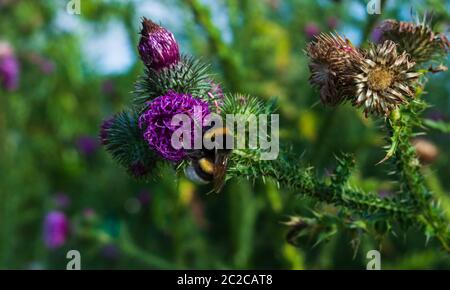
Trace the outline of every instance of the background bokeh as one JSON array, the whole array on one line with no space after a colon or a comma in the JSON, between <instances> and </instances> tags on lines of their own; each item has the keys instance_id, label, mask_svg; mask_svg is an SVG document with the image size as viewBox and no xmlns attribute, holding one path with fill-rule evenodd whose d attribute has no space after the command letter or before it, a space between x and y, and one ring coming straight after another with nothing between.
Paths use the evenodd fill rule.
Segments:
<instances>
[{"instance_id":1,"label":"background bokeh","mask_svg":"<svg viewBox=\"0 0 450 290\"><path fill-rule=\"evenodd\" d=\"M150 181L134 181L100 146L97 135L101 121L129 104L134 82L143 69L135 48L139 37L140 17L145 16L163 25L174 33L183 52L199 57L212 64L212 70L226 91L255 95L263 99L278 96L282 143L291 145L321 175L331 171L335 165L334 153L355 152L358 168L351 181L365 190L389 194L390 185L385 166L374 166L383 156L383 133L372 119L366 119L361 112L347 105L329 109L318 103L318 95L308 83L309 72L303 48L316 33L337 30L359 45L376 36L372 30L381 19L392 18L411 21L411 11L434 10L434 28L447 31L450 23L450 1L440 0L386 0L381 15L367 15L364 0L201 0L127 0L81 0L81 15L71 15L66 11L67 0L0 0L0 42L9 43L19 64L18 88L9 90L0 87L0 269L65 269L67 250L80 250L83 269L145 269L166 268L237 269L365 269L367 250L378 248L379 242L365 237L355 252L350 234L339 230L319 245L304 240L296 247L286 242L287 228L281 222L291 215L310 213L318 205L277 188L274 183L250 183L244 179L230 181L220 194L207 194L208 188L194 185L168 168ZM433 241L427 242L422 233L409 231L386 237L382 242L382 268L409 269L450 268L450 260ZM439 157L423 168L427 183L450 214L450 135L428 130L425 137L439 149ZM429 78L426 98L435 106L426 111L426 118L450 121L450 75L446 72ZM48 224L56 221L62 236L52 243L48 241Z\"/></svg>"}]
</instances>

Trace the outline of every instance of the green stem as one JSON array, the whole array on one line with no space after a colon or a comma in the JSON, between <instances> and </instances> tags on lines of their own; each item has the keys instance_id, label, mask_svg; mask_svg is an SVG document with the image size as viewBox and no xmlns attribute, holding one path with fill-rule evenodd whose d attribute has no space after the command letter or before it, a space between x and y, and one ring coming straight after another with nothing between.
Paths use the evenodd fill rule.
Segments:
<instances>
[{"instance_id":1,"label":"green stem","mask_svg":"<svg viewBox=\"0 0 450 290\"><path fill-rule=\"evenodd\" d=\"M229 170L231 176L240 177L244 176L250 179L263 178L272 178L276 181L278 185L300 193L305 196L311 197L319 201L342 207L358 214L363 217L372 216L377 216L389 218L394 221L397 220L414 220L414 211L410 206L403 204L399 204L394 200L387 198L381 198L375 193L366 193L352 188L347 185L347 181L353 161L351 157L347 156L339 161L339 165L335 172L335 176L330 184L319 179L313 174L312 169L301 166L295 158L280 158L276 160L263 161L259 160L259 156L255 155L248 151L240 150L233 150L235 158L232 157L232 165Z\"/></svg>"},{"instance_id":2,"label":"green stem","mask_svg":"<svg viewBox=\"0 0 450 290\"><path fill-rule=\"evenodd\" d=\"M122 253L126 254L129 257L133 258L142 262L146 264L151 267L158 269L178 269L173 264L161 258L151 254L137 247L133 244L129 242L120 242L116 244L120 249Z\"/></svg>"},{"instance_id":3,"label":"green stem","mask_svg":"<svg viewBox=\"0 0 450 290\"><path fill-rule=\"evenodd\" d=\"M395 152L394 154L396 169L400 178L400 188L402 197L411 200L417 209L417 220L424 225L427 237L435 236L439 241L444 249L450 253L450 248L448 244L449 235L448 230L448 223L444 218L441 210L434 205L431 193L425 185L425 180L421 172L421 166L416 154L415 148L410 141L413 136L413 126L420 123L419 115L422 109L418 96L415 102L412 102L401 110L395 111L387 120L386 125L391 137L396 140Z\"/></svg>"},{"instance_id":4,"label":"green stem","mask_svg":"<svg viewBox=\"0 0 450 290\"><path fill-rule=\"evenodd\" d=\"M234 269L244 269L250 267L249 263L253 252L253 247L255 231L256 227L255 226L260 209L260 203L258 197L251 191L249 182L242 182L233 184L232 194L230 194L230 205L231 209L230 213L231 223L230 221L231 231L234 237L235 245L233 260Z\"/></svg>"},{"instance_id":5,"label":"green stem","mask_svg":"<svg viewBox=\"0 0 450 290\"><path fill-rule=\"evenodd\" d=\"M442 208L445 214L447 220L450 220L450 197L444 189L439 179L438 174L434 171L428 166L426 166L422 168L423 176L425 177L425 181L428 187L434 193L436 198L439 199Z\"/></svg>"},{"instance_id":6,"label":"green stem","mask_svg":"<svg viewBox=\"0 0 450 290\"><path fill-rule=\"evenodd\" d=\"M118 247L123 254L128 257L134 259L143 263L147 265L152 268L159 269L176 269L180 268L162 258L152 254L145 250L141 249L134 244L130 238L127 230L123 224L121 227L121 233L119 238L115 238L111 237L108 233L102 231L94 230L88 230L84 233L85 237L92 239L101 244L107 245L108 244L113 244Z\"/></svg>"},{"instance_id":7,"label":"green stem","mask_svg":"<svg viewBox=\"0 0 450 290\"><path fill-rule=\"evenodd\" d=\"M222 39L220 30L213 24L211 14L208 8L200 3L198 0L184 0L193 13L195 20L206 32L213 52L218 58L224 73L224 78L228 83L233 91L239 91L241 87L240 82L241 79L239 65L236 56L227 44Z\"/></svg>"}]
</instances>

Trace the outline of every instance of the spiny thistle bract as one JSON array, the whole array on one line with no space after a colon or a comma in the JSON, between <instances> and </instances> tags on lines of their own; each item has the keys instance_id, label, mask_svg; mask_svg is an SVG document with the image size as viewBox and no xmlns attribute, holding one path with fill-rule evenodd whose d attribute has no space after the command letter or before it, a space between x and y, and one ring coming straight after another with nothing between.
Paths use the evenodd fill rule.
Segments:
<instances>
[{"instance_id":1,"label":"spiny thistle bract","mask_svg":"<svg viewBox=\"0 0 450 290\"><path fill-rule=\"evenodd\" d=\"M191 57L183 56L177 64L170 67L162 69L158 71L146 68L144 73L137 81L135 85L133 104L139 109L143 107L149 101L157 97L165 94L172 90L179 93L188 93L194 97L210 101L209 92L219 99L223 96L222 90L217 90L217 85L212 81L212 77L209 73L209 65L202 62Z\"/></svg>"},{"instance_id":2,"label":"spiny thistle bract","mask_svg":"<svg viewBox=\"0 0 450 290\"><path fill-rule=\"evenodd\" d=\"M426 17L421 21L417 19L416 23L398 21L390 19L385 21L379 26L382 32L381 40L391 40L398 44L399 51L406 51L412 57L414 61L420 64L431 60L442 61L450 50L450 42L444 34L435 32L431 29L430 24Z\"/></svg>"},{"instance_id":3,"label":"spiny thistle bract","mask_svg":"<svg viewBox=\"0 0 450 290\"><path fill-rule=\"evenodd\" d=\"M238 94L227 94L223 99L220 107L219 108L220 113L225 117L228 114L248 116L257 116L261 114L272 114L275 110L276 100L274 99L270 102L265 102L260 99L255 97Z\"/></svg>"},{"instance_id":4,"label":"spiny thistle bract","mask_svg":"<svg viewBox=\"0 0 450 290\"><path fill-rule=\"evenodd\" d=\"M114 123L115 119L115 116L114 116L104 119L100 127L99 137L100 139L101 144L104 145L108 144L109 140L109 131Z\"/></svg>"},{"instance_id":5,"label":"spiny thistle bract","mask_svg":"<svg viewBox=\"0 0 450 290\"><path fill-rule=\"evenodd\" d=\"M105 126L105 123L102 124L101 133L105 138L103 143L106 149L118 163L125 167L125 168L129 174L137 178L144 178L155 172L162 160L153 151L149 150L148 145L143 138L143 133L138 124L138 116L136 113L129 111L123 111L115 116L112 123Z\"/></svg>"}]
</instances>

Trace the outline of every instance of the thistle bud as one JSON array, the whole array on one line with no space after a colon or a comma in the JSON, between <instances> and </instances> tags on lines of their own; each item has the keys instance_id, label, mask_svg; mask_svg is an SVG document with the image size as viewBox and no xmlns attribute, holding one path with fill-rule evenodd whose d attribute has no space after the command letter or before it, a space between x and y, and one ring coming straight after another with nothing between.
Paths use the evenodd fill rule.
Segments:
<instances>
[{"instance_id":1,"label":"thistle bud","mask_svg":"<svg viewBox=\"0 0 450 290\"><path fill-rule=\"evenodd\" d=\"M179 47L172 33L164 28L147 19L144 16L142 23L141 38L138 46L138 50L142 60L147 67L158 71L164 68L166 68L178 63L180 56Z\"/></svg>"}]
</instances>

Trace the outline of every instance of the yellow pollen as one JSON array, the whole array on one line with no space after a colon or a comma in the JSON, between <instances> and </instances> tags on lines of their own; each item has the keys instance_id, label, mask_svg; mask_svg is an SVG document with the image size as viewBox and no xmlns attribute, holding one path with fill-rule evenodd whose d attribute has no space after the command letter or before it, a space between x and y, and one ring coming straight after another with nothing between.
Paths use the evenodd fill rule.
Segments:
<instances>
[{"instance_id":1,"label":"yellow pollen","mask_svg":"<svg viewBox=\"0 0 450 290\"><path fill-rule=\"evenodd\" d=\"M382 91L390 87L391 86L394 79L394 75L393 72L388 70L384 68L377 68L369 72L367 82L370 89L376 91Z\"/></svg>"}]
</instances>

